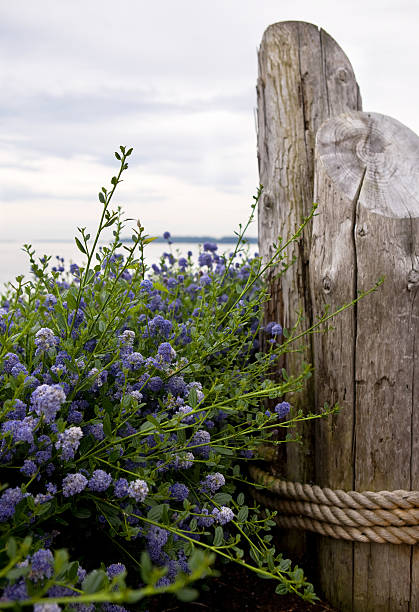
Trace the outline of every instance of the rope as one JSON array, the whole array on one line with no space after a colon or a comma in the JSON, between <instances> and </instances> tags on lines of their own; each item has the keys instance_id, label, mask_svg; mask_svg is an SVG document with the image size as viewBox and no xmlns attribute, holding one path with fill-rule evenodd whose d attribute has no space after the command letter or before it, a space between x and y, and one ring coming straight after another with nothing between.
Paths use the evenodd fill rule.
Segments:
<instances>
[{"instance_id":1,"label":"rope","mask_svg":"<svg viewBox=\"0 0 419 612\"><path fill-rule=\"evenodd\" d=\"M399 544L403 543L412 545L419 542L419 491L408 491L402 490L373 492L367 491L363 492L334 490L313 485L295 483L279 479L256 466L249 467L251 477L258 483L279 496L268 496L258 491L252 493L256 500L268 507L276 509L280 513L273 518L281 528L300 528L312 531L338 539L352 540L362 542L370 542Z\"/></svg>"}]
</instances>

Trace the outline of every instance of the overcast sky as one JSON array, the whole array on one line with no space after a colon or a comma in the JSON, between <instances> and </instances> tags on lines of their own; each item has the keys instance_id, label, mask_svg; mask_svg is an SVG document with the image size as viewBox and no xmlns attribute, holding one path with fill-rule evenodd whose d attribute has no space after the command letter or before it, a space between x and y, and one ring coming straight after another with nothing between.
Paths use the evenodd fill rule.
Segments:
<instances>
[{"instance_id":1,"label":"overcast sky","mask_svg":"<svg viewBox=\"0 0 419 612\"><path fill-rule=\"evenodd\" d=\"M0 0L0 240L11 239L26 242L44 238L72 238L75 225L93 227L98 213L97 190L108 183L115 170L113 153L121 143L134 147L133 159L116 201L124 206L131 217L139 217L152 235L168 230L175 234L230 234L245 217L258 184L255 121L257 64L256 51L266 27L272 23L291 19L309 21L324 28L341 46L352 62L361 90L364 110L389 114L419 133L419 35L419 0L208 0L125 0L121 3L105 0L16 0L12 3Z\"/></svg>"}]
</instances>

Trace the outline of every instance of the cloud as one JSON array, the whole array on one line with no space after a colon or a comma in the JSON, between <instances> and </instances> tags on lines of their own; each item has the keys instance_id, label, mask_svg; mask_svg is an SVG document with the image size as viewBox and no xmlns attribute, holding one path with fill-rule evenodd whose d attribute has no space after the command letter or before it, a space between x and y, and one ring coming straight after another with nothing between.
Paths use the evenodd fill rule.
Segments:
<instances>
[{"instance_id":1,"label":"cloud","mask_svg":"<svg viewBox=\"0 0 419 612\"><path fill-rule=\"evenodd\" d=\"M16 1L3 5L0 26L1 89L0 106L0 200L2 219L0 238L69 237L76 225L93 225L97 212L96 194L99 187L107 183L114 170L113 151L122 143L136 149L118 202L124 202L131 216L140 215L151 233L160 233L163 226L174 232L228 234L243 219L258 182L253 108L256 104L255 87L257 72L256 50L265 28L272 22L289 19L300 19L321 25L338 41L353 63L361 89L365 109L390 114L419 132L416 104L419 92L416 76L419 41L415 33L419 9L415 0L370 0L320 1L314 4L308 0L228 0L163 1L127 0L118 8L109 0L74 0L67 4L56 0Z\"/></svg>"}]
</instances>

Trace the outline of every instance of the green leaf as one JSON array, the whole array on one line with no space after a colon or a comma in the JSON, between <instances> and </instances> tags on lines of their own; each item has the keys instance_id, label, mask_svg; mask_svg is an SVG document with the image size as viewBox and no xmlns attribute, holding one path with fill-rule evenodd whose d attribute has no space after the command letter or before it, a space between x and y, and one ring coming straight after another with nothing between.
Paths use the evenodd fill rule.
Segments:
<instances>
[{"instance_id":1,"label":"green leaf","mask_svg":"<svg viewBox=\"0 0 419 612\"><path fill-rule=\"evenodd\" d=\"M176 592L176 594L177 598L181 601L186 602L190 602L196 599L199 593L196 589L188 587L185 587Z\"/></svg>"},{"instance_id":2,"label":"green leaf","mask_svg":"<svg viewBox=\"0 0 419 612\"><path fill-rule=\"evenodd\" d=\"M12 537L7 541L6 548L7 554L9 558L10 559L14 559L16 556L17 551L17 547L16 540Z\"/></svg>"},{"instance_id":3,"label":"green leaf","mask_svg":"<svg viewBox=\"0 0 419 612\"><path fill-rule=\"evenodd\" d=\"M82 590L89 594L95 593L102 589L105 584L106 579L106 575L104 571L96 569L87 575L82 584Z\"/></svg>"},{"instance_id":4,"label":"green leaf","mask_svg":"<svg viewBox=\"0 0 419 612\"><path fill-rule=\"evenodd\" d=\"M154 521L158 522L161 518L163 513L164 508L164 504L160 504L151 508L150 509L147 514L147 518Z\"/></svg>"},{"instance_id":5,"label":"green leaf","mask_svg":"<svg viewBox=\"0 0 419 612\"><path fill-rule=\"evenodd\" d=\"M215 494L212 498L213 501L217 504L222 505L226 505L231 501L232 497L230 494L224 492L220 492Z\"/></svg>"},{"instance_id":6,"label":"green leaf","mask_svg":"<svg viewBox=\"0 0 419 612\"><path fill-rule=\"evenodd\" d=\"M85 508L77 508L72 511L73 516L77 517L75 518L85 519L90 517L91 516L91 512L89 509Z\"/></svg>"},{"instance_id":7,"label":"green leaf","mask_svg":"<svg viewBox=\"0 0 419 612\"><path fill-rule=\"evenodd\" d=\"M78 561L74 561L69 564L69 566L67 570L67 578L69 582L73 583L75 582L77 577L77 573L79 565Z\"/></svg>"},{"instance_id":8,"label":"green leaf","mask_svg":"<svg viewBox=\"0 0 419 612\"><path fill-rule=\"evenodd\" d=\"M99 200L102 204L105 204L106 202L105 197L102 192L99 192L98 196Z\"/></svg>"},{"instance_id":9,"label":"green leaf","mask_svg":"<svg viewBox=\"0 0 419 612\"><path fill-rule=\"evenodd\" d=\"M87 254L85 249L80 240L76 237L75 236L75 241L78 248L83 254Z\"/></svg>"},{"instance_id":10,"label":"green leaf","mask_svg":"<svg viewBox=\"0 0 419 612\"><path fill-rule=\"evenodd\" d=\"M223 529L221 526L217 526L215 529L214 537L213 542L213 546L217 547L222 545L220 544L222 544L224 540L224 536Z\"/></svg>"},{"instance_id":11,"label":"green leaf","mask_svg":"<svg viewBox=\"0 0 419 612\"><path fill-rule=\"evenodd\" d=\"M245 505L241 507L237 515L237 521L241 523L246 521L248 517L249 511L249 510L248 506Z\"/></svg>"},{"instance_id":12,"label":"green leaf","mask_svg":"<svg viewBox=\"0 0 419 612\"><path fill-rule=\"evenodd\" d=\"M121 161L121 157L118 152L115 152L115 156L117 160Z\"/></svg>"},{"instance_id":13,"label":"green leaf","mask_svg":"<svg viewBox=\"0 0 419 612\"><path fill-rule=\"evenodd\" d=\"M243 505L244 501L245 501L245 497L243 493L242 492L238 495L237 500L237 502L240 506Z\"/></svg>"},{"instance_id":14,"label":"green leaf","mask_svg":"<svg viewBox=\"0 0 419 612\"><path fill-rule=\"evenodd\" d=\"M149 556L147 552L143 551L141 554L141 577L145 584L149 583L152 571L152 564Z\"/></svg>"},{"instance_id":15,"label":"green leaf","mask_svg":"<svg viewBox=\"0 0 419 612\"><path fill-rule=\"evenodd\" d=\"M112 427L110 417L107 413L103 419L103 430L105 434L107 437L111 437L112 433Z\"/></svg>"}]
</instances>

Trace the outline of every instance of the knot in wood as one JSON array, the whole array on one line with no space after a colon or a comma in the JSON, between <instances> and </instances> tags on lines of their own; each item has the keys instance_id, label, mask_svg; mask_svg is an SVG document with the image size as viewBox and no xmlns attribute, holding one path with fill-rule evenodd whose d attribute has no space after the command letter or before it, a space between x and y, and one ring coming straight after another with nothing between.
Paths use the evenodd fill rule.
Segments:
<instances>
[{"instance_id":1,"label":"knot in wood","mask_svg":"<svg viewBox=\"0 0 419 612\"><path fill-rule=\"evenodd\" d=\"M268 191L265 191L262 195L262 203L264 208L268 210L272 210L273 208L274 202L274 198L272 194Z\"/></svg>"},{"instance_id":2,"label":"knot in wood","mask_svg":"<svg viewBox=\"0 0 419 612\"><path fill-rule=\"evenodd\" d=\"M363 237L367 235L368 231L366 226L365 225L362 225L358 228L357 232L360 237Z\"/></svg>"},{"instance_id":3,"label":"knot in wood","mask_svg":"<svg viewBox=\"0 0 419 612\"><path fill-rule=\"evenodd\" d=\"M343 82L347 82L348 78L348 74L346 70L344 68L340 68L337 72L337 76L339 80Z\"/></svg>"},{"instance_id":4,"label":"knot in wood","mask_svg":"<svg viewBox=\"0 0 419 612\"><path fill-rule=\"evenodd\" d=\"M332 282L329 276L327 274L323 279L322 283L323 285L323 289L325 293L330 293L332 286Z\"/></svg>"},{"instance_id":5,"label":"knot in wood","mask_svg":"<svg viewBox=\"0 0 419 612\"><path fill-rule=\"evenodd\" d=\"M418 270L413 269L409 272L407 281L408 279L407 289L410 291L416 289L419 285L419 270Z\"/></svg>"}]
</instances>

